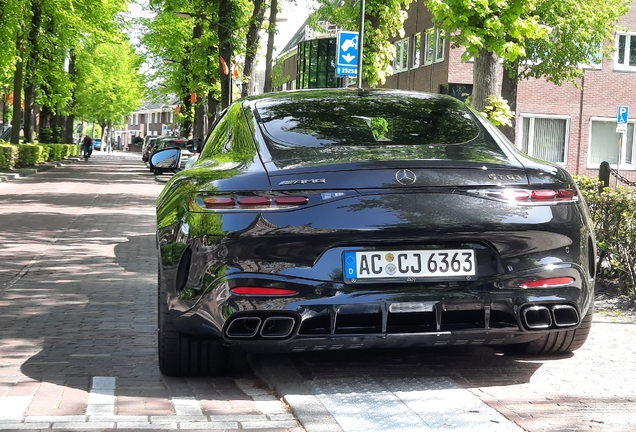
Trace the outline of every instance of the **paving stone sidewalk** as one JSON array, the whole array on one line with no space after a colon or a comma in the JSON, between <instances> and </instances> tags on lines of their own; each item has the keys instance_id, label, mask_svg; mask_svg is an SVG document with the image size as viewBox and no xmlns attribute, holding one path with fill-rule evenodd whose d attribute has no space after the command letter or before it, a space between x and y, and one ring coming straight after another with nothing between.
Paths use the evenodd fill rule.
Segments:
<instances>
[{"instance_id":1,"label":"paving stone sidewalk","mask_svg":"<svg viewBox=\"0 0 636 432\"><path fill-rule=\"evenodd\" d=\"M285 404L247 370L239 370L229 378L169 378L160 374L156 363L156 264L154 202L163 186L142 163L140 155L95 154L88 162L64 162L39 172L0 183L0 321L0 430L111 430L219 430L302 431L300 426Z\"/></svg>"}]
</instances>

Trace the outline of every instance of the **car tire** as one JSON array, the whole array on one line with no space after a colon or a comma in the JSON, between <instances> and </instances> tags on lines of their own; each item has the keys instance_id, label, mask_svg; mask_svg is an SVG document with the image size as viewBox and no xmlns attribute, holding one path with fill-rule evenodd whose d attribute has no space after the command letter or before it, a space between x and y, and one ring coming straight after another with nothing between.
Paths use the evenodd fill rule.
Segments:
<instances>
[{"instance_id":1,"label":"car tire","mask_svg":"<svg viewBox=\"0 0 636 432\"><path fill-rule=\"evenodd\" d=\"M567 330L549 333L535 340L526 343L513 346L514 351L521 354L538 355L550 355L568 353L576 350L583 346L591 330L594 310L593 304L589 308L585 316L582 320L578 328L571 330Z\"/></svg>"},{"instance_id":2,"label":"car tire","mask_svg":"<svg viewBox=\"0 0 636 432\"><path fill-rule=\"evenodd\" d=\"M159 292L158 302L159 323L158 328L158 349L159 369L166 376L213 376L222 375L227 371L228 357L228 349L219 341L192 337L188 337L176 330L165 300Z\"/></svg>"}]
</instances>

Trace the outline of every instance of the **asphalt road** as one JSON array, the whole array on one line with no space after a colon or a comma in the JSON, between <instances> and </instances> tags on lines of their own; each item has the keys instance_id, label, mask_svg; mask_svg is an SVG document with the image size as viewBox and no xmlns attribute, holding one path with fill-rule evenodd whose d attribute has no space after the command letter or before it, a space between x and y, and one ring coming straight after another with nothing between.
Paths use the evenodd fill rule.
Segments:
<instances>
[{"instance_id":1,"label":"asphalt road","mask_svg":"<svg viewBox=\"0 0 636 432\"><path fill-rule=\"evenodd\" d=\"M588 343L574 354L557 358L521 358L491 347L452 347L397 351L319 352L288 355L249 355L249 367L237 368L228 378L163 378L156 365L156 268L154 201L167 178L156 178L144 167L138 154L95 152L89 162L71 162L25 177L0 183L0 422L0 430L167 430L171 429L336 432L449 430L454 431L636 431L636 347L636 324L597 315Z\"/></svg>"}]
</instances>

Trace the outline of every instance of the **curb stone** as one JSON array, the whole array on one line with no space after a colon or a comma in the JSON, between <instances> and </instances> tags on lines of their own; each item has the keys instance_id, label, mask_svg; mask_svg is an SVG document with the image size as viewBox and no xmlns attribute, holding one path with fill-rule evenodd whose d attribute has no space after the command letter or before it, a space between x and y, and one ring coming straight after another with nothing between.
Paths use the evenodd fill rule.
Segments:
<instances>
[{"instance_id":1,"label":"curb stone","mask_svg":"<svg viewBox=\"0 0 636 432\"><path fill-rule=\"evenodd\" d=\"M59 161L49 162L33 167L19 168L7 171L0 171L0 182L4 182L18 178L26 177L32 175L58 167L65 166L65 164L70 163L76 162L80 159L70 158Z\"/></svg>"}]
</instances>

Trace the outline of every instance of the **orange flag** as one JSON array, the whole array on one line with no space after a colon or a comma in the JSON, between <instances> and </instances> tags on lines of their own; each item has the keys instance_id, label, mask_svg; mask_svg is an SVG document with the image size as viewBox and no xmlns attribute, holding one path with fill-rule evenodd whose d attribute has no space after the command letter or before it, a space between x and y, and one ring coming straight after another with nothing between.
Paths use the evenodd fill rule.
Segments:
<instances>
[{"instance_id":1,"label":"orange flag","mask_svg":"<svg viewBox=\"0 0 636 432\"><path fill-rule=\"evenodd\" d=\"M229 73L229 68L227 64L223 58L224 57L219 56L220 61L222 66L224 75L228 75Z\"/></svg>"}]
</instances>

